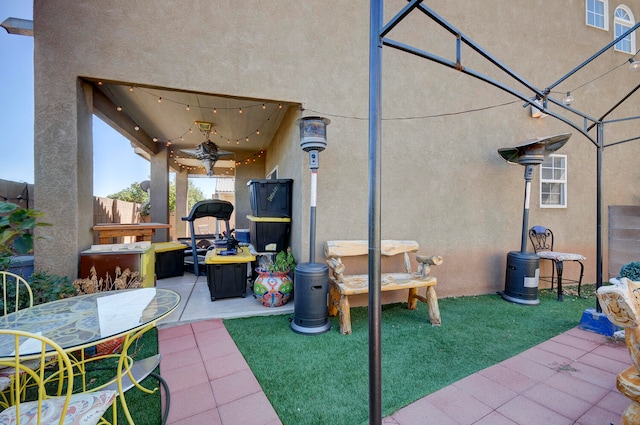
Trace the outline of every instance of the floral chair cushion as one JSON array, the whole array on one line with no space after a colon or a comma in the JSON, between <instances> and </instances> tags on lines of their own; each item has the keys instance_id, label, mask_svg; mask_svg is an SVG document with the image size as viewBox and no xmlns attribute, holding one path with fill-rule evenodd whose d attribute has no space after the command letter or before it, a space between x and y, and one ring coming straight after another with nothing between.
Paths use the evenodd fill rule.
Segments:
<instances>
[{"instance_id":1,"label":"floral chair cushion","mask_svg":"<svg viewBox=\"0 0 640 425\"><path fill-rule=\"evenodd\" d=\"M64 423L66 425L95 425L113 402L116 395L116 391L97 391L88 393L74 394L70 397L70 401L66 413ZM38 418L38 401L20 403L20 418L16 418L16 410L14 405L0 413L0 425L33 425L37 424ZM40 424L58 424L60 418L63 414L62 410L65 401L65 397L54 397L42 401Z\"/></svg>"},{"instance_id":2,"label":"floral chair cushion","mask_svg":"<svg viewBox=\"0 0 640 425\"><path fill-rule=\"evenodd\" d=\"M587 259L583 255L574 253L569 253L550 251L542 251L537 253L538 256L543 259L547 259L557 261L581 261Z\"/></svg>"},{"instance_id":3,"label":"floral chair cushion","mask_svg":"<svg viewBox=\"0 0 640 425\"><path fill-rule=\"evenodd\" d=\"M11 384L11 378L2 376L0 376L0 391L3 391L8 388Z\"/></svg>"}]
</instances>

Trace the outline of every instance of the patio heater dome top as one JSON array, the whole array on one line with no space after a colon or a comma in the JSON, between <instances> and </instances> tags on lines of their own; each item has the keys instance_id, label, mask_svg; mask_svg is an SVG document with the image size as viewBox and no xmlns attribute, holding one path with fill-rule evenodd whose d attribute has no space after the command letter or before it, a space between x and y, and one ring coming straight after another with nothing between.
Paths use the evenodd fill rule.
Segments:
<instances>
[{"instance_id":1,"label":"patio heater dome top","mask_svg":"<svg viewBox=\"0 0 640 425\"><path fill-rule=\"evenodd\" d=\"M498 149L498 152L503 159L510 163L524 165L530 164L535 165L542 163L545 157L561 148L568 141L572 134L570 133L564 133L551 136L538 138L526 141L514 147L502 148Z\"/></svg>"}]
</instances>

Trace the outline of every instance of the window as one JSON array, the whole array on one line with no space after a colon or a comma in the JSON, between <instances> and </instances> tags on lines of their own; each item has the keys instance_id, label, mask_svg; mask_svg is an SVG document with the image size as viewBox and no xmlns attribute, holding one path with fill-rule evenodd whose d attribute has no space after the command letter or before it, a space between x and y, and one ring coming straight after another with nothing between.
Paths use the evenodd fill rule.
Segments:
<instances>
[{"instance_id":1,"label":"window","mask_svg":"<svg viewBox=\"0 0 640 425\"><path fill-rule=\"evenodd\" d=\"M630 9L623 5L616 7L614 15L614 38L617 38L636 24L632 13ZM635 54L635 31L628 35L615 44L615 50L631 54Z\"/></svg>"},{"instance_id":2,"label":"window","mask_svg":"<svg viewBox=\"0 0 640 425\"><path fill-rule=\"evenodd\" d=\"M586 0L586 25L602 29L608 31L608 0Z\"/></svg>"},{"instance_id":3,"label":"window","mask_svg":"<svg viewBox=\"0 0 640 425\"><path fill-rule=\"evenodd\" d=\"M273 170L266 175L266 179L278 179L278 166L276 165Z\"/></svg>"},{"instance_id":4,"label":"window","mask_svg":"<svg viewBox=\"0 0 640 425\"><path fill-rule=\"evenodd\" d=\"M566 208L567 204L567 155L549 155L540 166L540 208Z\"/></svg>"}]
</instances>

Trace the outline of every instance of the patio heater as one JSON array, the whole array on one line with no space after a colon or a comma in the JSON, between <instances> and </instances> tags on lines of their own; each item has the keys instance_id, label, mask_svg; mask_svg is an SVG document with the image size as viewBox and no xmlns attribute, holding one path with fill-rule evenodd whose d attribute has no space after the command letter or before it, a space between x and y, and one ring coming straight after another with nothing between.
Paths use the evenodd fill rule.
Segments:
<instances>
[{"instance_id":1,"label":"patio heater","mask_svg":"<svg viewBox=\"0 0 640 425\"><path fill-rule=\"evenodd\" d=\"M541 302L538 297L539 269L539 257L534 253L526 252L531 183L535 167L543 162L545 157L561 148L570 139L571 133L566 133L527 141L515 147L498 149L498 153L508 162L525 166L524 178L526 183L525 188L524 207L520 251L512 251L508 253L507 258L505 285L505 290L500 293L503 299L512 302L527 305L537 305Z\"/></svg>"},{"instance_id":2,"label":"patio heater","mask_svg":"<svg viewBox=\"0 0 640 425\"><path fill-rule=\"evenodd\" d=\"M323 263L315 263L316 196L317 186L317 171L319 167L319 153L325 149L327 143L326 138L326 127L331 121L325 118L312 116L298 119L296 123L300 130L300 144L302 149L309 153L309 166L311 170L310 217L309 262L296 265L294 276L294 317L291 323L292 330L297 333L312 335L320 334L328 331L331 327L328 317L327 301L328 291L328 266Z\"/></svg>"}]
</instances>

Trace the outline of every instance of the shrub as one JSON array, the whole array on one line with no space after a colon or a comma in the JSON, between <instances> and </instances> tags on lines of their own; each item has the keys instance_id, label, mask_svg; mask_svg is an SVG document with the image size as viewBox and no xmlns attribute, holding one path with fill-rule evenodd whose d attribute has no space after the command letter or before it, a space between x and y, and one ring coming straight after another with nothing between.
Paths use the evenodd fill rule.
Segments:
<instances>
[{"instance_id":1,"label":"shrub","mask_svg":"<svg viewBox=\"0 0 640 425\"><path fill-rule=\"evenodd\" d=\"M29 284L32 290L34 298L34 305L45 303L63 298L70 297L75 295L75 289L71 281L68 277L55 275L44 271L40 271L33 273L29 280Z\"/></svg>"},{"instance_id":2,"label":"shrub","mask_svg":"<svg viewBox=\"0 0 640 425\"><path fill-rule=\"evenodd\" d=\"M11 263L11 256L27 254L33 251L33 230L38 226L46 226L50 224L36 221L44 215L38 210L23 208L15 204L7 202L0 202L0 270L8 270Z\"/></svg>"},{"instance_id":3,"label":"shrub","mask_svg":"<svg viewBox=\"0 0 640 425\"><path fill-rule=\"evenodd\" d=\"M633 281L640 281L640 262L632 262L627 264L622 267L620 273L620 277L625 277Z\"/></svg>"}]
</instances>

